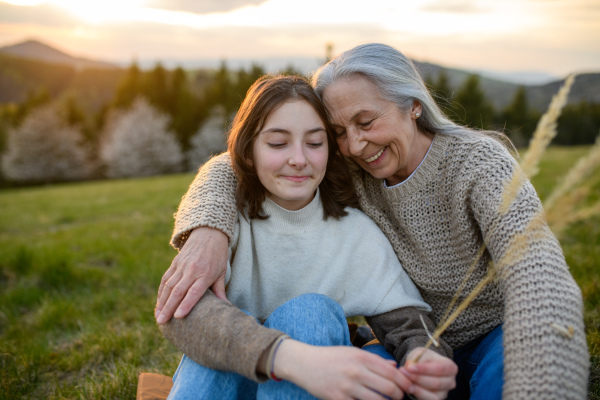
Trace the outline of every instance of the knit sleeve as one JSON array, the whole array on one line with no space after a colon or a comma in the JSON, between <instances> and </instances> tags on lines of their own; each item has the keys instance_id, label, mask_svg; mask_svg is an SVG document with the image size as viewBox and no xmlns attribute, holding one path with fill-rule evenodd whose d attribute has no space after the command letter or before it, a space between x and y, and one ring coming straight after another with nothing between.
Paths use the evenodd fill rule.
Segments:
<instances>
[{"instance_id":1,"label":"knit sleeve","mask_svg":"<svg viewBox=\"0 0 600 400\"><path fill-rule=\"evenodd\" d=\"M505 185L519 168L514 159L499 145L488 145L473 151L470 161L470 170L463 171L465 176L472 176L472 188L468 199L474 217L479 225L496 270L505 298L505 310L503 330L505 383L503 397L512 399L531 398L559 399L586 398L589 363L583 320L581 292L569 271L559 244L545 222L541 203L532 185L525 180L505 214L499 210L506 195Z\"/></svg>"},{"instance_id":2,"label":"knit sleeve","mask_svg":"<svg viewBox=\"0 0 600 400\"><path fill-rule=\"evenodd\" d=\"M267 328L258 323L252 316L246 314L231 304L217 298L209 289L188 315L182 319L172 319L167 323L159 326L164 336L186 355L199 364L213 369L235 372L260 383L268 380L266 376L257 374L256 367L263 352L271 346L276 339L286 334L279 331Z\"/></svg>"},{"instance_id":3,"label":"knit sleeve","mask_svg":"<svg viewBox=\"0 0 600 400\"><path fill-rule=\"evenodd\" d=\"M171 245L179 250L183 247L191 231L198 227L204 226L218 229L232 237L237 214L235 195L237 180L232 168L228 152L214 157L202 166L181 202L175 217L175 226L171 241Z\"/></svg>"},{"instance_id":4,"label":"knit sleeve","mask_svg":"<svg viewBox=\"0 0 600 400\"><path fill-rule=\"evenodd\" d=\"M424 321L428 330L432 333L435 329L435 325L430 316L426 313L413 307L405 307L394 310L381 314L369 317L365 317L374 334L383 345L389 353L393 355L397 362L402 366L405 362L409 352L418 347L424 347L427 343L429 338L423 324ZM445 341L440 338L438 347L432 346L429 348L437 353L450 358L454 356L451 348ZM421 317L423 317L423 322L421 322Z\"/></svg>"}]
</instances>

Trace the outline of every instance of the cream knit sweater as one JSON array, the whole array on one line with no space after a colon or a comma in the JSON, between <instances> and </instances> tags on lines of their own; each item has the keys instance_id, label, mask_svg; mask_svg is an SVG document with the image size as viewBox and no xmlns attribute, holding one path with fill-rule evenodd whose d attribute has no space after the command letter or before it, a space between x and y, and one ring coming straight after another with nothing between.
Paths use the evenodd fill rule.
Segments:
<instances>
[{"instance_id":1,"label":"cream knit sweater","mask_svg":"<svg viewBox=\"0 0 600 400\"><path fill-rule=\"evenodd\" d=\"M331 298L341 306L346 316L373 316L401 308L412 307L428 313L431 309L423 300L418 290L402 268L389 242L374 222L357 209L346 208L347 215L339 219L331 218L325 219L319 191L307 206L295 211L286 210L267 198L262 205L267 219L245 219L240 214L230 246L230 258L225 279L228 300L241 309L248 311L262 323L282 304L302 294L317 293Z\"/></svg>"},{"instance_id":2,"label":"cream knit sweater","mask_svg":"<svg viewBox=\"0 0 600 400\"><path fill-rule=\"evenodd\" d=\"M465 276L484 240L487 247L472 276L468 281L462 297L471 291L486 273L490 260L498 263L506 253L513 238L520 237L518 255L503 270L498 280L486 288L446 331L443 337L454 350L504 322L504 383L503 397L509 399L582 399L586 397L589 362L583 321L581 292L570 274L558 242L545 224L528 227L529 221L544 210L530 182L525 183L505 215L498 212L505 182L511 178L517 164L503 146L491 138L466 133L462 136L436 135L428 155L409 180L392 188L386 188L383 182L362 171L354 173L354 183L360 198L362 210L376 222L391 242L401 264L419 289L425 301L432 306L434 323L438 323ZM178 211L172 243L177 249L182 246L191 230L201 225L220 229L232 237L237 214L234 200L235 180L227 154L214 158L202 168L183 200ZM562 334L551 325L574 328L573 338Z\"/></svg>"}]
</instances>

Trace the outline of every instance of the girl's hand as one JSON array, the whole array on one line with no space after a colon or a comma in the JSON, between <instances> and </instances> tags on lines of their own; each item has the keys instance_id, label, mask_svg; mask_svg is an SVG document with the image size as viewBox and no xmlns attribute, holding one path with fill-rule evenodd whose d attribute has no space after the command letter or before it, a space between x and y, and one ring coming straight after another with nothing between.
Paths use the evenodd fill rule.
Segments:
<instances>
[{"instance_id":1,"label":"girl's hand","mask_svg":"<svg viewBox=\"0 0 600 400\"><path fill-rule=\"evenodd\" d=\"M458 371L458 367L451 359L441 355L431 350L427 349L417 364L411 361L415 359L423 352L424 348L416 348L408 354L406 364L399 369L403 374L410 379L414 385L407 391L422 400L430 400L445 399L449 391L455 388L456 384L455 378Z\"/></svg>"},{"instance_id":2,"label":"girl's hand","mask_svg":"<svg viewBox=\"0 0 600 400\"><path fill-rule=\"evenodd\" d=\"M387 398L400 399L404 398L404 390L413 383L396 368L396 363L365 351L354 347L346 346L318 347L306 344L290 339L286 339L281 343L274 361L274 373L278 377L292 382L303 388L318 398L327 399L346 399L379 400Z\"/></svg>"}]
</instances>

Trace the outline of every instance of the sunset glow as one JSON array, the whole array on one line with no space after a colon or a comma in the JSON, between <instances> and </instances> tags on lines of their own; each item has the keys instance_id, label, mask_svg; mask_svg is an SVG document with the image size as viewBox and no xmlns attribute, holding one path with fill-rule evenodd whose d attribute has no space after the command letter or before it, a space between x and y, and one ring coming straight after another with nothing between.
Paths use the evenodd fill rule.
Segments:
<instances>
[{"instance_id":1,"label":"sunset glow","mask_svg":"<svg viewBox=\"0 0 600 400\"><path fill-rule=\"evenodd\" d=\"M419 59L443 64L478 69L543 71L559 75L575 71L600 70L600 6L596 0L558 0L549 2L533 0L430 0L418 2L399 0L372 0L367 4L362 0L305 0L301 5L291 6L289 0L206 0L201 2L189 0L0 0L0 46L15 43L32 37L53 44L59 44L66 51L85 56L109 60L129 59L133 56L154 59L300 57L321 57L326 43L333 43L336 54L364 41L388 43Z\"/></svg>"}]
</instances>

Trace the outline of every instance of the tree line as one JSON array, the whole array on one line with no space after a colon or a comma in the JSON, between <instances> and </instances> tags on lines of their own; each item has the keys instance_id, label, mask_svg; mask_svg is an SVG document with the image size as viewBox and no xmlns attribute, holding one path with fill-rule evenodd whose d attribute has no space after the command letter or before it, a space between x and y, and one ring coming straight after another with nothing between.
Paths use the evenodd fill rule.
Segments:
<instances>
[{"instance_id":1,"label":"tree line","mask_svg":"<svg viewBox=\"0 0 600 400\"><path fill-rule=\"evenodd\" d=\"M426 79L430 91L444 112L454 121L461 124L480 129L490 129L502 131L510 138L517 147L526 147L530 140L542 113L531 107L528 101L526 88L522 86L516 91L511 103L503 109L496 110L481 88L479 75L470 75L458 89L450 87L447 74L442 70L435 80L431 78ZM600 104L582 101L576 104L568 104L564 109L558 121L557 135L553 141L554 145L578 145L593 144L598 136L600 128Z\"/></svg>"},{"instance_id":2,"label":"tree line","mask_svg":"<svg viewBox=\"0 0 600 400\"><path fill-rule=\"evenodd\" d=\"M224 150L227 129L250 85L266 71L259 65L232 70L223 62L217 70L187 71L179 67L169 71L159 63L151 70L143 71L135 62L124 72L110 100L92 107L76 93L68 91L58 96L47 89L31 90L23 102L0 106L0 138L1 178L4 185L19 183L39 183L112 177L133 177L194 170L213 154ZM451 88L446 73L442 72L434 79L427 79L427 83L434 97L450 118L459 123L482 129L501 129L519 146L526 146L541 114L528 105L525 87L516 92L512 103L502 110L495 110L484 94L477 75L471 75L460 87ZM569 145L594 143L600 124L600 104L579 103L566 106L560 118L556 144ZM290 67L283 74L300 74Z\"/></svg>"}]
</instances>

